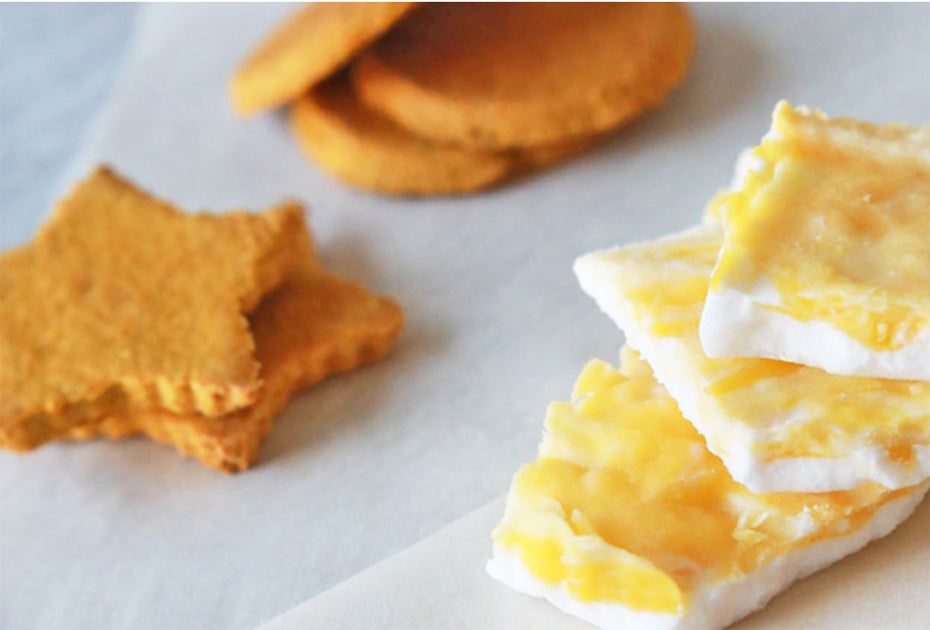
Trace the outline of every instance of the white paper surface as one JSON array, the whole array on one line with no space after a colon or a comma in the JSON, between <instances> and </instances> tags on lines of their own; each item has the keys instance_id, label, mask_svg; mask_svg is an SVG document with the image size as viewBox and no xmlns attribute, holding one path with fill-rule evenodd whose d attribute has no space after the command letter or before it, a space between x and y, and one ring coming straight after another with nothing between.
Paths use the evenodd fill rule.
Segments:
<instances>
[{"instance_id":1,"label":"white paper surface","mask_svg":"<svg viewBox=\"0 0 930 630\"><path fill-rule=\"evenodd\" d=\"M559 168L488 194L463 198L416 200L378 197L343 187L303 159L280 114L239 121L231 115L225 84L240 57L290 8L273 5L155 5L142 10L132 53L65 183L104 159L155 193L190 209L259 208L287 196L306 200L324 261L337 271L398 299L407 311L408 327L395 352L383 363L323 384L297 398L276 424L256 469L234 477L224 477L147 440L47 446L26 456L0 452L0 628L246 628L261 623L405 548L504 492L516 467L534 456L546 403L567 396L579 368L593 356L615 361L622 337L575 284L570 263L584 251L676 231L698 221L705 201L728 180L737 152L764 134L772 106L781 97L868 119L925 122L930 112L928 6L696 6L699 49L688 81L665 106L627 128L605 147ZM8 248L7 233L31 233L43 218L4 208L0 244Z\"/></svg>"},{"instance_id":2,"label":"white paper surface","mask_svg":"<svg viewBox=\"0 0 930 630\"><path fill-rule=\"evenodd\" d=\"M489 578L483 567L489 556L489 533L504 514L503 497L478 510L401 553L369 569L261 626L259 630L351 630L364 628L401 629L455 629L510 630L516 628L590 630L593 626L566 614L539 599L520 594ZM765 630L809 628L847 630L919 630L927 628L930 617L930 546L926 545L930 522L930 502L925 498L912 517L895 532L833 566L802 581L770 602L769 606L730 627L736 630Z\"/></svg>"}]
</instances>

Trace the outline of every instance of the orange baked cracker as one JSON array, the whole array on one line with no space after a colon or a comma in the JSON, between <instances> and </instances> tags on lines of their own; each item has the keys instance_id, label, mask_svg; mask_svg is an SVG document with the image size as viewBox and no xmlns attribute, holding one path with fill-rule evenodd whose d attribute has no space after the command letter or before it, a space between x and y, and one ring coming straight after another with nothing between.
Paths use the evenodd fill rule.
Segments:
<instances>
[{"instance_id":1,"label":"orange baked cracker","mask_svg":"<svg viewBox=\"0 0 930 630\"><path fill-rule=\"evenodd\" d=\"M261 439L270 431L274 417L285 407L294 392L335 374L383 358L404 326L401 308L391 300L371 294L358 284L348 282L317 266L308 265L286 280L283 285L265 299L250 318L257 346L256 355L262 366L263 390L254 405L221 418L177 415L163 412L137 412L124 418L112 417L99 424L77 428L70 437L84 439L99 436L119 438L143 432L156 441L175 446L182 453L197 458L206 466L226 472L245 470L256 459Z\"/></svg>"},{"instance_id":2,"label":"orange baked cracker","mask_svg":"<svg viewBox=\"0 0 930 630\"><path fill-rule=\"evenodd\" d=\"M341 180L361 188L385 193L411 195L465 194L490 187L512 176L554 165L573 156L594 144L596 137L579 137L551 145L544 145L509 151L483 151L436 143L413 134L359 100L345 74L340 74L319 85L296 101L291 108L292 129L305 153Z\"/></svg>"},{"instance_id":3,"label":"orange baked cracker","mask_svg":"<svg viewBox=\"0 0 930 630\"><path fill-rule=\"evenodd\" d=\"M13 450L27 451L78 426L130 408L161 408L176 412L220 416L255 402L261 384L252 335L245 315L300 262L305 225L301 207L291 203L259 214L187 215L139 190L106 168L99 168L63 199L32 242L0 255L0 446Z\"/></svg>"},{"instance_id":4,"label":"orange baked cracker","mask_svg":"<svg viewBox=\"0 0 930 630\"><path fill-rule=\"evenodd\" d=\"M327 2L315 2L304 7L283 24L256 49L243 63L234 76L230 88L233 105L238 114L247 114L278 107L292 101L316 84L335 72L355 54L387 30L414 7L417 3L365 2L349 3Z\"/></svg>"},{"instance_id":5,"label":"orange baked cracker","mask_svg":"<svg viewBox=\"0 0 930 630\"><path fill-rule=\"evenodd\" d=\"M437 144L416 136L358 100L345 76L340 75L318 86L295 102L291 110L292 129L305 153L341 180L364 189L395 194L419 195L467 193L490 186L506 177L514 162L510 154L468 150L454 146Z\"/></svg>"},{"instance_id":6,"label":"orange baked cracker","mask_svg":"<svg viewBox=\"0 0 930 630\"><path fill-rule=\"evenodd\" d=\"M427 3L363 52L352 66L352 80L360 99L414 134L432 141L476 149L507 149L559 143L574 137L603 133L662 101L684 77L693 52L693 30L684 6L672 3Z\"/></svg>"}]
</instances>

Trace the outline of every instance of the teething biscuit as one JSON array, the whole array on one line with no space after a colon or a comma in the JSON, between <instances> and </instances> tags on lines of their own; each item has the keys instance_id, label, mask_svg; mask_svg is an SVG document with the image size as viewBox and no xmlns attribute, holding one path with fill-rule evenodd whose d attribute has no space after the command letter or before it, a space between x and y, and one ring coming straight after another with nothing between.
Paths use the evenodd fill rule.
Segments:
<instances>
[{"instance_id":1,"label":"teething biscuit","mask_svg":"<svg viewBox=\"0 0 930 630\"><path fill-rule=\"evenodd\" d=\"M134 408L219 416L255 402L261 382L246 314L302 260L299 236L304 230L303 212L293 203L261 214L186 215L141 191L103 167L79 184L59 205L31 243L0 255L0 447L26 451L79 425Z\"/></svg>"},{"instance_id":2,"label":"teething biscuit","mask_svg":"<svg viewBox=\"0 0 930 630\"><path fill-rule=\"evenodd\" d=\"M417 3L363 2L355 3L317 2L304 7L261 44L237 71L231 84L231 94L235 110L243 115L280 106L292 101L318 82L333 73L355 54L388 29Z\"/></svg>"},{"instance_id":3,"label":"teething biscuit","mask_svg":"<svg viewBox=\"0 0 930 630\"><path fill-rule=\"evenodd\" d=\"M693 34L685 9L679 4L628 3L441 3L427 4L364 52L353 66L353 83L361 99L415 134L440 142L453 143L473 148L498 149L554 143L579 135L590 135L609 129L664 99L668 92L682 80L692 54Z\"/></svg>"},{"instance_id":4,"label":"teething biscuit","mask_svg":"<svg viewBox=\"0 0 930 630\"><path fill-rule=\"evenodd\" d=\"M177 415L163 412L138 412L123 418L112 417L99 424L82 427L72 432L70 437L82 439L98 436L118 438L142 432L157 441L173 446L183 453L195 457L209 467L228 472L244 470L256 459L261 439L270 431L274 417L285 407L294 392L335 374L383 358L403 326L403 312L394 302L370 293L360 286L346 281L312 264L285 280L282 286L266 297L250 318L264 385L259 398L253 406L219 418Z\"/></svg>"},{"instance_id":5,"label":"teething biscuit","mask_svg":"<svg viewBox=\"0 0 930 630\"><path fill-rule=\"evenodd\" d=\"M344 181L365 189L398 194L444 194L469 192L486 187L503 179L514 164L513 155L484 151L476 151L436 144L420 138L397 125L380 113L365 106L357 99L345 77L335 77L296 102L290 115L294 131L306 153L325 168Z\"/></svg>"}]
</instances>

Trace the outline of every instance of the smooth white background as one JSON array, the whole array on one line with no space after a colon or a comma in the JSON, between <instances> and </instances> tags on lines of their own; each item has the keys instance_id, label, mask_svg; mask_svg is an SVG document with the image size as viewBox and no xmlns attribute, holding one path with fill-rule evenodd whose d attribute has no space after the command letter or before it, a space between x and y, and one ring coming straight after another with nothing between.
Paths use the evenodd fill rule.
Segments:
<instances>
[{"instance_id":1,"label":"smooth white background","mask_svg":"<svg viewBox=\"0 0 930 630\"><path fill-rule=\"evenodd\" d=\"M668 233L697 222L704 202L728 180L737 152L764 134L771 108L779 97L877 121L927 122L930 117L930 7L890 5L695 5L699 45L689 79L663 106L620 132L606 146L554 170L475 197L419 200L377 197L343 187L302 158L280 113L239 121L230 113L225 84L239 58L290 8L273 5L162 5L142 8L134 32L86 32L87 46L115 54L94 37L125 37L130 43L126 59L99 61L122 70L58 186L21 196L30 186L3 187L0 243L4 248L27 239L47 213L9 199L52 198L99 160L108 162L156 193L189 209L259 208L286 196L306 200L324 261L334 269L398 299L407 308L408 328L391 358L376 366L328 382L298 397L277 423L255 470L233 477L221 476L148 441L47 446L27 456L0 453L0 626L8 628L245 628L264 621L402 549L504 492L517 465L533 457L546 402L567 395L580 366L593 356L614 360L622 337L575 284L570 262L586 250ZM2 120L3 167L42 153ZM72 97L66 92L47 103L36 94L36 107L68 107ZM95 72L95 60L88 58L74 70ZM36 137L59 137L35 123Z\"/></svg>"}]
</instances>

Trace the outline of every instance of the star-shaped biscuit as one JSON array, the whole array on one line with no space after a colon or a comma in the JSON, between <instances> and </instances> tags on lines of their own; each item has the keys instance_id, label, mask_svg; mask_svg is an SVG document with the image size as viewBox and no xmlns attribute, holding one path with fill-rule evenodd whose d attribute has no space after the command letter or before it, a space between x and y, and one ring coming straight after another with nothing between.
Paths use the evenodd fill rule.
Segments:
<instances>
[{"instance_id":1,"label":"star-shaped biscuit","mask_svg":"<svg viewBox=\"0 0 930 630\"><path fill-rule=\"evenodd\" d=\"M0 447L27 451L74 428L135 409L159 409L217 417L255 402L261 385L255 345L246 315L300 263L303 211L293 203L258 214L235 212L221 215L185 214L139 190L106 168L100 168L75 188L59 205L31 243L0 255Z\"/></svg>"},{"instance_id":2,"label":"star-shaped biscuit","mask_svg":"<svg viewBox=\"0 0 930 630\"><path fill-rule=\"evenodd\" d=\"M257 456L261 439L270 431L274 418L286 405L294 392L340 372L380 359L387 353L403 326L403 312L393 301L370 293L358 284L348 282L320 267L308 256L303 267L285 280L282 286L266 297L250 318L264 386L254 405L219 418L158 412L137 412L125 417L112 417L98 424L81 427L71 433L71 438L84 439L101 436L119 438L143 432L154 440L174 446L183 453L197 458L206 466L226 472L235 472L248 468Z\"/></svg>"}]
</instances>

